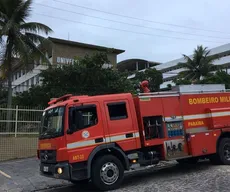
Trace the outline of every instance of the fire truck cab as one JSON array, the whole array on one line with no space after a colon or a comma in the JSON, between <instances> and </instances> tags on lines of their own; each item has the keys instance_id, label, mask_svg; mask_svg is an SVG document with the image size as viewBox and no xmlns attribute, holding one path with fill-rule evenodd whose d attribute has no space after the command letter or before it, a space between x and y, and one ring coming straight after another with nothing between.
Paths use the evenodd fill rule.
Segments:
<instances>
[{"instance_id":1,"label":"fire truck cab","mask_svg":"<svg viewBox=\"0 0 230 192\"><path fill-rule=\"evenodd\" d=\"M95 187L102 190L110 190L118 188L122 183L124 176L124 171L150 165L157 164L161 161L165 161L176 160L180 163L195 163L201 158L208 158L214 163L230 165L230 93L226 91L224 85L186 85L176 87L176 91L152 93L148 92L134 96L128 93L106 95L90 96L85 95L81 96L66 95L56 99L51 100L48 107L43 111L38 147L38 157L40 160L40 173L44 176L67 180L73 183L91 180Z\"/></svg>"}]
</instances>

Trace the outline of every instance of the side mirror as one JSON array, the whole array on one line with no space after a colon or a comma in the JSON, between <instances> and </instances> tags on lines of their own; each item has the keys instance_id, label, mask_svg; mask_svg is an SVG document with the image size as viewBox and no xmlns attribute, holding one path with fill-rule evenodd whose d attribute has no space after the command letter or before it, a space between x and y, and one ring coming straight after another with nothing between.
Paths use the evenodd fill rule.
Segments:
<instances>
[{"instance_id":1,"label":"side mirror","mask_svg":"<svg viewBox=\"0 0 230 192\"><path fill-rule=\"evenodd\" d=\"M73 130L72 129L68 129L67 132L67 134L73 134Z\"/></svg>"}]
</instances>

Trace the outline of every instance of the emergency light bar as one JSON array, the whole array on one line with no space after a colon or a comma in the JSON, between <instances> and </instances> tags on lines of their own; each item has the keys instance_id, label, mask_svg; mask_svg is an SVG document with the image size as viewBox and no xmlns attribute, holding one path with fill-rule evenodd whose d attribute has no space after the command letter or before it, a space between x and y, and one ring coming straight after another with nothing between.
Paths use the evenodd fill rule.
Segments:
<instances>
[{"instance_id":1,"label":"emergency light bar","mask_svg":"<svg viewBox=\"0 0 230 192\"><path fill-rule=\"evenodd\" d=\"M57 102L64 101L68 99L72 96L74 95L71 94L67 94L63 96L56 99L54 99L49 102L48 101L48 105L56 104Z\"/></svg>"},{"instance_id":2,"label":"emergency light bar","mask_svg":"<svg viewBox=\"0 0 230 192\"><path fill-rule=\"evenodd\" d=\"M75 96L71 94L68 94L61 97L57 98L52 98L48 103L48 105L52 105L62 101L68 100L71 96L71 99L74 99L74 102L78 102L80 100L78 99L84 98L89 96L87 95Z\"/></svg>"}]
</instances>

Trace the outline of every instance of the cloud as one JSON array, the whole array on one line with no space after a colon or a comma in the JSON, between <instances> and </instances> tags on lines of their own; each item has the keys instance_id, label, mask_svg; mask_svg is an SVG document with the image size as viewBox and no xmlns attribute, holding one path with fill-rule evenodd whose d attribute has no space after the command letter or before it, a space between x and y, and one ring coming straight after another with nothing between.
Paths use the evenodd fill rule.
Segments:
<instances>
[{"instance_id":1,"label":"cloud","mask_svg":"<svg viewBox=\"0 0 230 192\"><path fill-rule=\"evenodd\" d=\"M216 1L211 2L206 0L201 2L198 0L188 2L183 0L171 1L166 0L158 1L148 0L144 1L134 0L128 0L124 1L120 0L80 0L76 1L72 0L67 0L67 2L108 12L125 15L132 17L164 23L171 23L177 25L185 26L185 28L138 20L117 16L60 3L51 0L47 1L43 0L36 0L35 3L38 3L68 10L69 11L61 11L34 4L35 8L31 20L35 20L47 24L56 32L51 35L59 38L68 39L69 32L71 40L123 49L127 51L118 57L118 61L130 58L142 58L157 61L164 62L181 57L181 54L191 54L196 46L201 44L210 48L230 42L230 28L229 23L228 11L227 7L230 7L230 1L224 0L220 3ZM205 36L203 37L189 35L144 28L131 26L89 17L72 13L71 11L98 17L149 27L188 33ZM60 20L35 14L36 13L45 14L54 17L60 17L69 20L118 29L115 30L83 24ZM229 32L229 34L225 34L220 32L215 32L196 30L196 28L219 31ZM118 30L128 30L139 33L146 33L151 35L138 34ZM217 38L206 37L208 36L216 36ZM178 39L176 38L192 39L188 40ZM194 28L195 29L186 28L186 26ZM228 39L219 39L219 38L228 38Z\"/></svg>"}]
</instances>

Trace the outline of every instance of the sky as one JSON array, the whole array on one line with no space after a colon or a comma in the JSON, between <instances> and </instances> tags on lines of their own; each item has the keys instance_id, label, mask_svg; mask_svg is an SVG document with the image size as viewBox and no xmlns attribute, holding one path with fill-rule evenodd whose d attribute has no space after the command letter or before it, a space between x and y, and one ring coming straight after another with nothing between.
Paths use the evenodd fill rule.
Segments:
<instances>
[{"instance_id":1,"label":"sky","mask_svg":"<svg viewBox=\"0 0 230 192\"><path fill-rule=\"evenodd\" d=\"M49 26L54 32L48 36L75 41L125 50L126 51L118 56L118 62L126 59L137 58L160 62L164 63L175 59L181 58L183 54L191 55L197 45L202 45L209 48L213 48L225 44L230 43L230 19L229 14L230 0L224 0L221 1L215 0L210 1L206 0L195 0L191 1L177 0L173 1L169 0L142 0L54 0L34 0L30 21L35 21L43 23Z\"/></svg>"}]
</instances>

